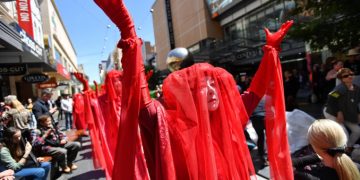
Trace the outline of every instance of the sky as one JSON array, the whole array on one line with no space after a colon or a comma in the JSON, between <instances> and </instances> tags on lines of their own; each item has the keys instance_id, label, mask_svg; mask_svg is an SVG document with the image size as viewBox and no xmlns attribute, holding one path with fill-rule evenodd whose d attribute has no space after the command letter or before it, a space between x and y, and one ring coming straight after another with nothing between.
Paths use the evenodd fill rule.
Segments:
<instances>
[{"instance_id":1,"label":"sky","mask_svg":"<svg viewBox=\"0 0 360 180\"><path fill-rule=\"evenodd\" d=\"M90 79L89 83L92 84L93 80L100 82L98 65L102 60L106 60L108 58L109 54L115 47L120 37L119 30L95 3L93 0L54 0L60 13L61 18L70 37L70 39L76 51L78 64L83 64L86 73ZM155 0L124 0L125 4L132 16L136 27L137 35L145 41L149 41L154 45L154 37L152 20L152 16L150 10Z\"/></svg>"}]
</instances>

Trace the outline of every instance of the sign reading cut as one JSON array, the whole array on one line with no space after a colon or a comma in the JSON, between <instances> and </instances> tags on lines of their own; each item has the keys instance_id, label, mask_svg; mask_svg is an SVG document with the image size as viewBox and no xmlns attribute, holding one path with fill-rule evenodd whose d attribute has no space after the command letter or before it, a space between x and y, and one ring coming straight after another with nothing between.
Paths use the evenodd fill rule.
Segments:
<instances>
[{"instance_id":1,"label":"sign reading cut","mask_svg":"<svg viewBox=\"0 0 360 180\"><path fill-rule=\"evenodd\" d=\"M27 69L26 65L24 64L0 64L0 75L22 75L26 73Z\"/></svg>"}]
</instances>

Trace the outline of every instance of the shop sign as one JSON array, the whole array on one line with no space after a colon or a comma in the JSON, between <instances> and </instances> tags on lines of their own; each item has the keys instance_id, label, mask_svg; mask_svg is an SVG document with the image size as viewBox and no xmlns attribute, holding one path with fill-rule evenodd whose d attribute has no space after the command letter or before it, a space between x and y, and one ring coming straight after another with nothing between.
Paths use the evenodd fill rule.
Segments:
<instances>
[{"instance_id":1,"label":"shop sign","mask_svg":"<svg viewBox=\"0 0 360 180\"><path fill-rule=\"evenodd\" d=\"M55 77L50 78L48 81L41 83L39 83L37 84L37 88L41 89L50 88L55 88L59 85L57 85L57 81Z\"/></svg>"},{"instance_id":2,"label":"shop sign","mask_svg":"<svg viewBox=\"0 0 360 180\"><path fill-rule=\"evenodd\" d=\"M258 48L249 49L243 52L237 53L236 52L236 56L235 54L237 60L248 59L261 57L263 53L262 52L261 47L256 47Z\"/></svg>"},{"instance_id":3,"label":"shop sign","mask_svg":"<svg viewBox=\"0 0 360 180\"><path fill-rule=\"evenodd\" d=\"M16 25L16 30L19 32L22 42L27 46L23 49L27 51L28 51L34 55L35 56L39 58L41 58L43 55L43 48L34 41L31 37L27 35L26 31L21 28L20 26Z\"/></svg>"},{"instance_id":4,"label":"shop sign","mask_svg":"<svg viewBox=\"0 0 360 180\"><path fill-rule=\"evenodd\" d=\"M18 19L19 24L32 38L34 37L33 32L32 12L31 9L31 0L16 0L16 4Z\"/></svg>"},{"instance_id":5,"label":"shop sign","mask_svg":"<svg viewBox=\"0 0 360 180\"><path fill-rule=\"evenodd\" d=\"M27 68L25 64L0 64L0 75L21 75L26 74Z\"/></svg>"},{"instance_id":6,"label":"shop sign","mask_svg":"<svg viewBox=\"0 0 360 180\"><path fill-rule=\"evenodd\" d=\"M46 75L41 73L31 73L33 74L29 74L22 77L22 79L24 82L31 83L36 83L45 82L49 80L49 76Z\"/></svg>"},{"instance_id":7,"label":"shop sign","mask_svg":"<svg viewBox=\"0 0 360 180\"><path fill-rule=\"evenodd\" d=\"M61 75L65 78L69 80L70 78L70 74L62 64L58 63L57 66L57 73Z\"/></svg>"},{"instance_id":8,"label":"shop sign","mask_svg":"<svg viewBox=\"0 0 360 180\"><path fill-rule=\"evenodd\" d=\"M218 16L228 10L234 6L238 3L242 1L243 0L206 0L207 4L211 13L212 18L214 18Z\"/></svg>"}]
</instances>

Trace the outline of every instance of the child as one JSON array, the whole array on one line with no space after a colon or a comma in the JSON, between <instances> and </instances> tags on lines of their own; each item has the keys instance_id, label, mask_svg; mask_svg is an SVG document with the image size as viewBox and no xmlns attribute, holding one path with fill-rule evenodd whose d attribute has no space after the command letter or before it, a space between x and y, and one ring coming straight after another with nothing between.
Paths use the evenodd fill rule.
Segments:
<instances>
[{"instance_id":1,"label":"child","mask_svg":"<svg viewBox=\"0 0 360 180\"><path fill-rule=\"evenodd\" d=\"M77 166L73 162L75 159L80 148L80 142L68 142L64 133L60 132L57 128L52 127L52 118L48 115L41 115L38 120L40 124L39 129L41 132L40 136L35 140L34 146L37 146L41 152L42 155L47 155L52 156L53 159L58 162L60 167L61 167L63 172L68 173L73 170L77 169Z\"/></svg>"}]
</instances>

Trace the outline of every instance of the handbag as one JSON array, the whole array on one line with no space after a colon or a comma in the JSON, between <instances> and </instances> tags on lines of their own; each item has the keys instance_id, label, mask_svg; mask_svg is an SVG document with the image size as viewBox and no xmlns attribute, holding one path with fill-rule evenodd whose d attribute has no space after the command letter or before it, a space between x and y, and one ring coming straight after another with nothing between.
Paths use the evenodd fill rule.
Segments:
<instances>
[{"instance_id":1,"label":"handbag","mask_svg":"<svg viewBox=\"0 0 360 180\"><path fill-rule=\"evenodd\" d=\"M29 158L28 156L27 160L24 165L24 168L36 168L41 166L41 165L37 160L36 156L31 152L30 151Z\"/></svg>"}]
</instances>

